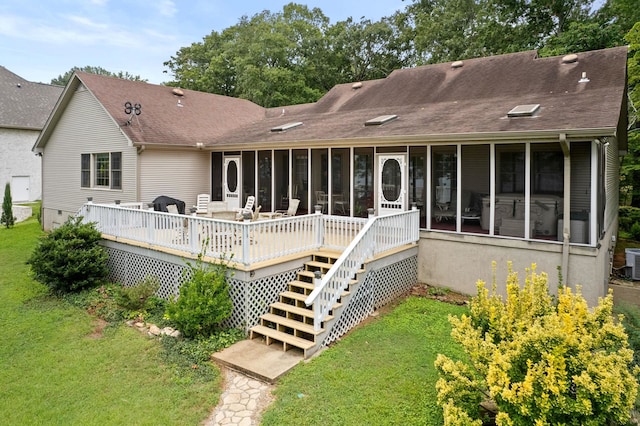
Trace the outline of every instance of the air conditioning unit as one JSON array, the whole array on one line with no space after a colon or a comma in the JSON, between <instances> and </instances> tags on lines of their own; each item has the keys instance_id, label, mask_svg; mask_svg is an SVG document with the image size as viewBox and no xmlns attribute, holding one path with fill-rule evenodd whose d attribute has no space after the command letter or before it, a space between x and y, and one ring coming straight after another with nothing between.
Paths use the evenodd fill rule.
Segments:
<instances>
[{"instance_id":1,"label":"air conditioning unit","mask_svg":"<svg viewBox=\"0 0 640 426\"><path fill-rule=\"evenodd\" d=\"M629 277L634 280L640 280L640 248L625 248L626 262L626 268L630 273Z\"/></svg>"}]
</instances>

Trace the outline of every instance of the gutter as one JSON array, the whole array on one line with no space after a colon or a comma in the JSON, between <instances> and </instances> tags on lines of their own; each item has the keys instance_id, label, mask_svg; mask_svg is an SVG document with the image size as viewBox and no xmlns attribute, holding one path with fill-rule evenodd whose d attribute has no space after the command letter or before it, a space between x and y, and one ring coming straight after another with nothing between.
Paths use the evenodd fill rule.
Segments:
<instances>
[{"instance_id":1,"label":"gutter","mask_svg":"<svg viewBox=\"0 0 640 426\"><path fill-rule=\"evenodd\" d=\"M451 133L408 135L394 135L375 137L360 137L316 139L265 139L255 140L247 139L240 143L234 142L228 143L224 142L220 143L216 142L205 144L204 148L208 150L228 150L265 149L304 148L345 147L383 144L387 146L433 143L438 142L452 144L466 142L532 141L543 142L557 142L559 134L564 134L567 141L583 141L605 136L616 136L616 127L600 127L587 129L557 129L541 130L482 132L474 133ZM176 144L171 146L184 146Z\"/></svg>"},{"instance_id":2,"label":"gutter","mask_svg":"<svg viewBox=\"0 0 640 426\"><path fill-rule=\"evenodd\" d=\"M567 139L567 133L559 133L559 139L560 145L562 149L564 158L564 183L563 206L563 225L562 234L563 238L561 271L564 277L563 282L568 284L569 280L569 258L570 236L570 225L571 221L570 212L571 188L571 166L570 145Z\"/></svg>"}]
</instances>

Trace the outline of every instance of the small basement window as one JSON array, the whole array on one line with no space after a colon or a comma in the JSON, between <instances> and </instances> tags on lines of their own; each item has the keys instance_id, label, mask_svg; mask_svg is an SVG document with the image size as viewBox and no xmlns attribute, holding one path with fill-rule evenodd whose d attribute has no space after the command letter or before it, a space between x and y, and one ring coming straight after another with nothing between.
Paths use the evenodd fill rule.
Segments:
<instances>
[{"instance_id":1,"label":"small basement window","mask_svg":"<svg viewBox=\"0 0 640 426\"><path fill-rule=\"evenodd\" d=\"M396 115L383 115L369 120L365 122L365 126L371 126L382 125L394 120L398 118L398 116Z\"/></svg>"},{"instance_id":2,"label":"small basement window","mask_svg":"<svg viewBox=\"0 0 640 426\"><path fill-rule=\"evenodd\" d=\"M519 105L510 110L507 115L509 117L523 117L532 116L540 109L540 104L527 104L525 105Z\"/></svg>"}]
</instances>

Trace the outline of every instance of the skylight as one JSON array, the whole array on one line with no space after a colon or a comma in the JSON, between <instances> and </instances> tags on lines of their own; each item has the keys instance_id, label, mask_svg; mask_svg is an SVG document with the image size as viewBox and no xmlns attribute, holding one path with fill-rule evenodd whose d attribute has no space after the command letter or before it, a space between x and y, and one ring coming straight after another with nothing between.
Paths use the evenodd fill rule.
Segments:
<instances>
[{"instance_id":1,"label":"skylight","mask_svg":"<svg viewBox=\"0 0 640 426\"><path fill-rule=\"evenodd\" d=\"M383 115L369 120L365 122L365 126L371 126L382 125L394 120L398 118L398 116L396 115Z\"/></svg>"},{"instance_id":2,"label":"skylight","mask_svg":"<svg viewBox=\"0 0 640 426\"><path fill-rule=\"evenodd\" d=\"M271 128L271 132L283 132L290 129L300 126L304 123L302 122L292 122Z\"/></svg>"},{"instance_id":3,"label":"skylight","mask_svg":"<svg viewBox=\"0 0 640 426\"><path fill-rule=\"evenodd\" d=\"M541 104L527 104L525 105L519 105L515 107L508 112L508 117L522 117L533 116L538 110Z\"/></svg>"}]
</instances>

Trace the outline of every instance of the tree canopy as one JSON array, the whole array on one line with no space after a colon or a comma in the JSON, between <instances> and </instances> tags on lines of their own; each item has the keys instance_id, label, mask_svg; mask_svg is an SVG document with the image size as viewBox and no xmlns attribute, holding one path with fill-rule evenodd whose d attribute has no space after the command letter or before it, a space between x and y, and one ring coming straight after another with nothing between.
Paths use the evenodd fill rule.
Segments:
<instances>
[{"instance_id":1,"label":"tree canopy","mask_svg":"<svg viewBox=\"0 0 640 426\"><path fill-rule=\"evenodd\" d=\"M79 67L74 67L65 73L60 75L56 78L52 79L50 84L55 85L65 86L75 71L81 71L94 74L103 75L124 79L136 81L147 81L146 79L142 79L139 75L132 75L127 72L120 71L116 73L111 72L101 67L97 66L85 66L81 68Z\"/></svg>"}]
</instances>

